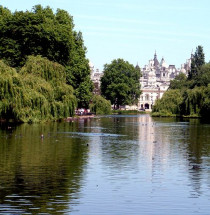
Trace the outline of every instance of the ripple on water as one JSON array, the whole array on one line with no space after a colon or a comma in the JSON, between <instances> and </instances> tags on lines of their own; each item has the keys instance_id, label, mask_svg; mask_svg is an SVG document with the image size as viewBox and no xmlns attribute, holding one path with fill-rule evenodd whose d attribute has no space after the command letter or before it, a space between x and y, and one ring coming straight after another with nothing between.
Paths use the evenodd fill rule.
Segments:
<instances>
[{"instance_id":1,"label":"ripple on water","mask_svg":"<svg viewBox=\"0 0 210 215\"><path fill-rule=\"evenodd\" d=\"M59 132L57 133L64 134L68 134L81 136L94 137L114 137L127 136L125 135L116 134L108 133L96 133L80 132Z\"/></svg>"}]
</instances>

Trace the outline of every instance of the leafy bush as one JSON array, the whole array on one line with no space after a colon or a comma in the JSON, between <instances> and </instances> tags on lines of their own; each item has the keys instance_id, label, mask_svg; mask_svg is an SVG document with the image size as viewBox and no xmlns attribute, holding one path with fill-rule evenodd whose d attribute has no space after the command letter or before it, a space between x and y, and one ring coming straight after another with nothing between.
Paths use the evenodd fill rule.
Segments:
<instances>
[{"instance_id":1,"label":"leafy bush","mask_svg":"<svg viewBox=\"0 0 210 215\"><path fill-rule=\"evenodd\" d=\"M111 112L111 105L110 101L106 100L106 99L99 95L95 95L92 100L92 104L90 106L91 112L93 112L98 115L99 114L110 114Z\"/></svg>"}]
</instances>

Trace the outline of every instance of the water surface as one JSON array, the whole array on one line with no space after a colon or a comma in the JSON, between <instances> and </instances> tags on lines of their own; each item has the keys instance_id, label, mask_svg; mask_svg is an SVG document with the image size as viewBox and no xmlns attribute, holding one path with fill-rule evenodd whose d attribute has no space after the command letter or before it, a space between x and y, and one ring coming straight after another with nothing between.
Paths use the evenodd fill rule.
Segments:
<instances>
[{"instance_id":1,"label":"water surface","mask_svg":"<svg viewBox=\"0 0 210 215\"><path fill-rule=\"evenodd\" d=\"M210 125L201 122L197 119L179 120L171 118L152 118L148 115L137 115L135 116L109 116L90 119L82 119L78 121L29 125L25 124L17 126L10 124L1 126L0 133L0 214L114 214L149 214L156 215L205 214L209 214L210 208ZM40 138L43 133L45 138Z\"/></svg>"}]
</instances>

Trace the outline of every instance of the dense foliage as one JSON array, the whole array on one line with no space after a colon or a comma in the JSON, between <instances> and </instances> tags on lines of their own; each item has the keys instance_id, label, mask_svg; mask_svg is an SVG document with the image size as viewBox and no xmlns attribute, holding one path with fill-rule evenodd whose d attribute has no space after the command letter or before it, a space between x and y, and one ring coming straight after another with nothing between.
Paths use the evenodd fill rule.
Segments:
<instances>
[{"instance_id":1,"label":"dense foliage","mask_svg":"<svg viewBox=\"0 0 210 215\"><path fill-rule=\"evenodd\" d=\"M201 66L205 64L205 55L203 51L203 47L202 46L198 46L196 49L196 51L192 57L191 60L191 70L189 71L188 78L189 80L196 79L198 76L199 75L198 72L200 70Z\"/></svg>"},{"instance_id":2,"label":"dense foliage","mask_svg":"<svg viewBox=\"0 0 210 215\"><path fill-rule=\"evenodd\" d=\"M8 66L0 60L0 118L10 120L10 119L21 122L37 122L45 120L50 120L68 117L73 115L76 105L76 99L73 93L73 88L66 84L66 79L65 68L61 65L57 63L54 63L46 59L39 56L36 57L30 56L18 74L17 70Z\"/></svg>"},{"instance_id":3,"label":"dense foliage","mask_svg":"<svg viewBox=\"0 0 210 215\"><path fill-rule=\"evenodd\" d=\"M137 103L141 92L140 89L140 77L141 73L139 68L135 68L133 65L128 62L123 60L123 59L112 60L111 64L106 64L104 67L104 74L102 78L101 79L101 92L104 97L108 100L110 100L113 105L118 108L120 104L121 105L128 105Z\"/></svg>"},{"instance_id":4,"label":"dense foliage","mask_svg":"<svg viewBox=\"0 0 210 215\"><path fill-rule=\"evenodd\" d=\"M92 104L90 106L91 112L93 112L98 115L99 114L110 114L111 112L111 105L110 101L109 101L105 99L101 96L100 95L96 95L93 97Z\"/></svg>"},{"instance_id":5,"label":"dense foliage","mask_svg":"<svg viewBox=\"0 0 210 215\"><path fill-rule=\"evenodd\" d=\"M180 111L180 106L182 102L182 98L181 91L178 89L172 89L167 91L166 91L163 96L162 99L158 99L153 107L153 112L155 112L157 116L158 115L160 114L161 115L168 116L176 114L180 114L181 110Z\"/></svg>"},{"instance_id":6,"label":"dense foliage","mask_svg":"<svg viewBox=\"0 0 210 215\"><path fill-rule=\"evenodd\" d=\"M153 116L182 116L201 117L210 118L210 63L205 64L203 49L201 46L198 46L195 53L192 57L192 62L188 77L183 74L178 75L175 79L171 81L169 89L163 96L162 99L158 100L157 101L153 108Z\"/></svg>"},{"instance_id":7,"label":"dense foliage","mask_svg":"<svg viewBox=\"0 0 210 215\"><path fill-rule=\"evenodd\" d=\"M28 56L33 55L35 56L40 55L50 60L50 61L58 63L65 67L66 78L65 81L75 89L75 94L77 98L79 107L87 107L92 96L93 84L90 79L90 69L88 64L89 62L86 58L86 50L81 32L76 32L74 29L73 17L68 14L65 10L58 9L55 14L50 7L43 8L41 5L35 5L31 11L16 11L12 13L7 9L1 6L0 7L0 59L6 61L9 66L20 69L25 63Z\"/></svg>"},{"instance_id":8,"label":"dense foliage","mask_svg":"<svg viewBox=\"0 0 210 215\"><path fill-rule=\"evenodd\" d=\"M184 73L180 73L180 74L176 76L173 80L170 81L170 85L169 88L172 89L181 89L185 87L187 88L188 86L187 77Z\"/></svg>"}]
</instances>

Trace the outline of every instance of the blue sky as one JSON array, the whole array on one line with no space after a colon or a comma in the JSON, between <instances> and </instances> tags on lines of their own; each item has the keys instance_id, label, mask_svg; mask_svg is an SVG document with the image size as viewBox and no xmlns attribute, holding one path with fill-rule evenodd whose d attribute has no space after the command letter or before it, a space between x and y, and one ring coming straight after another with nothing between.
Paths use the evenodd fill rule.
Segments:
<instances>
[{"instance_id":1,"label":"blue sky","mask_svg":"<svg viewBox=\"0 0 210 215\"><path fill-rule=\"evenodd\" d=\"M28 1L20 0L0 0L0 4L14 12L16 10L31 10L34 5L39 4L43 6L49 6L55 10L60 8L68 11L74 18L75 30L82 32L85 44L87 48L87 58L102 72L104 64L109 63L114 59L122 58L135 65L138 63L141 67L149 62L147 61L152 59L156 50L159 61L163 56L168 64L175 64L177 68L189 58L192 51L195 52L196 46L203 45L207 63L210 59L210 19L209 15L210 7L210 0L204 0L140 0L73 0L32 0Z\"/></svg>"}]
</instances>

